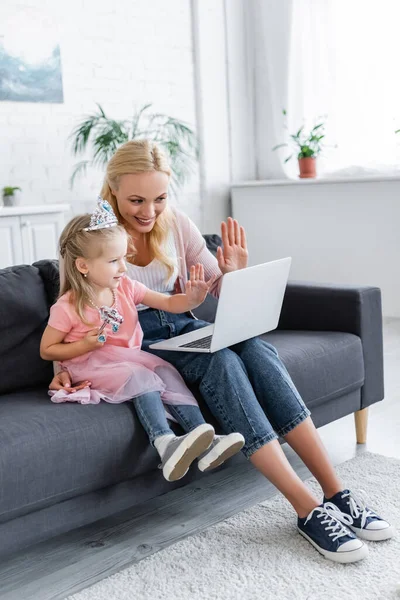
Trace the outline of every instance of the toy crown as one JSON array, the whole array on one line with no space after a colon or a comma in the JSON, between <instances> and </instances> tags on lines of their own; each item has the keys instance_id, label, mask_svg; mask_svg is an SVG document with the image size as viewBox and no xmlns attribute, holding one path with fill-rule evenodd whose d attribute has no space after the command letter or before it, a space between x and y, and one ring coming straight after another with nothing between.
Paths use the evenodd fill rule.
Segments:
<instances>
[{"instance_id":1,"label":"toy crown","mask_svg":"<svg viewBox=\"0 0 400 600\"><path fill-rule=\"evenodd\" d=\"M118 220L109 202L103 199L99 195L96 208L91 216L90 223L89 227L84 228L85 231L91 231L106 228L112 227L118 225Z\"/></svg>"}]
</instances>

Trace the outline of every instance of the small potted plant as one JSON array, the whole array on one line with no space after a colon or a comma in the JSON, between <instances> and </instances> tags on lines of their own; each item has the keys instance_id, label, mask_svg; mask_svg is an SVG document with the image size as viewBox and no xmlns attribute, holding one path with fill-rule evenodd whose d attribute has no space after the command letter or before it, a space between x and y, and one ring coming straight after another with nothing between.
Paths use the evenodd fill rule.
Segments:
<instances>
[{"instance_id":1,"label":"small potted plant","mask_svg":"<svg viewBox=\"0 0 400 600\"><path fill-rule=\"evenodd\" d=\"M20 189L22 188L18 187L7 186L3 188L3 202L4 206L13 206L19 204L19 194L18 192L22 190Z\"/></svg>"},{"instance_id":2,"label":"small potted plant","mask_svg":"<svg viewBox=\"0 0 400 600\"><path fill-rule=\"evenodd\" d=\"M304 131L304 125L294 134L290 134L291 142L280 144L274 147L273 150L291 145L296 150L292 154L285 159L285 163L289 161L296 152L298 160L300 173L299 178L316 178L316 159L322 150L321 140L325 137L324 128L324 123L320 122L315 125L308 133ZM283 113L286 117L286 112L284 109Z\"/></svg>"}]
</instances>

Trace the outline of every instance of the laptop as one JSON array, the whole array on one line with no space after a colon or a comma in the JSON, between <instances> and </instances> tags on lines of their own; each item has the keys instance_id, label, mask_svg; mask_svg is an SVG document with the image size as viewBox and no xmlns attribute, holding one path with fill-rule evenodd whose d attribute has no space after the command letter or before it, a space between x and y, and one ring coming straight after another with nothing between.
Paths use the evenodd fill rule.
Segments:
<instances>
[{"instance_id":1,"label":"laptop","mask_svg":"<svg viewBox=\"0 0 400 600\"><path fill-rule=\"evenodd\" d=\"M209 325L191 332L149 345L152 349L176 351L212 353L235 344L259 335L276 329L279 319L291 263L291 257L281 259L228 273L223 276L215 320L214 324Z\"/></svg>"}]
</instances>

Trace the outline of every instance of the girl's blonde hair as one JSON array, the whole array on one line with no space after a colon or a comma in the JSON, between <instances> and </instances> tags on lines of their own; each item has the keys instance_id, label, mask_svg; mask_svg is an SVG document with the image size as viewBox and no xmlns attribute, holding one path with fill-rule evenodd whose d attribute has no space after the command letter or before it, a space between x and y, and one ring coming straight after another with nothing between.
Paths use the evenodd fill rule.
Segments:
<instances>
[{"instance_id":1,"label":"girl's blonde hair","mask_svg":"<svg viewBox=\"0 0 400 600\"><path fill-rule=\"evenodd\" d=\"M91 297L91 286L84 276L78 269L76 265L76 260L81 257L85 259L91 259L100 257L103 253L105 245L119 236L124 235L128 240L128 234L121 225L92 231L85 231L84 229L90 226L91 214L84 214L73 218L65 227L60 237L59 244L59 250L63 263L63 269L60 293L59 298L67 292L71 291L71 296L70 300L81 320L88 325L92 325L85 318L84 309Z\"/></svg>"},{"instance_id":2,"label":"girl's blonde hair","mask_svg":"<svg viewBox=\"0 0 400 600\"><path fill-rule=\"evenodd\" d=\"M158 171L165 173L169 178L171 171L166 156L158 144L146 139L128 141L118 149L110 160L107 165L105 180L101 192L102 198L108 200L121 224L126 224L118 209L117 201L112 190L118 190L120 177L126 174L136 174L145 172ZM151 256L157 259L167 267L168 273L168 278L172 275L174 268L174 262L164 253L163 248L171 227L174 223L174 216L168 205L157 219L152 230L147 234ZM127 257L134 265L134 256Z\"/></svg>"}]
</instances>

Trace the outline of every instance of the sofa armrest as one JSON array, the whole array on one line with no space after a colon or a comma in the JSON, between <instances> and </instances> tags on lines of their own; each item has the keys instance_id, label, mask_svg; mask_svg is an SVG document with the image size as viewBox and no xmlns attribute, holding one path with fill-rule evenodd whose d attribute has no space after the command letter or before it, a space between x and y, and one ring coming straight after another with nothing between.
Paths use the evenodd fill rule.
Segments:
<instances>
[{"instance_id":1,"label":"sofa armrest","mask_svg":"<svg viewBox=\"0 0 400 600\"><path fill-rule=\"evenodd\" d=\"M361 287L299 282L289 282L286 290L278 329L292 330L341 331L354 334L360 337L362 342L365 373L365 382L362 390L361 409L384 398L383 360L383 345L381 291L376 287Z\"/></svg>"}]
</instances>

